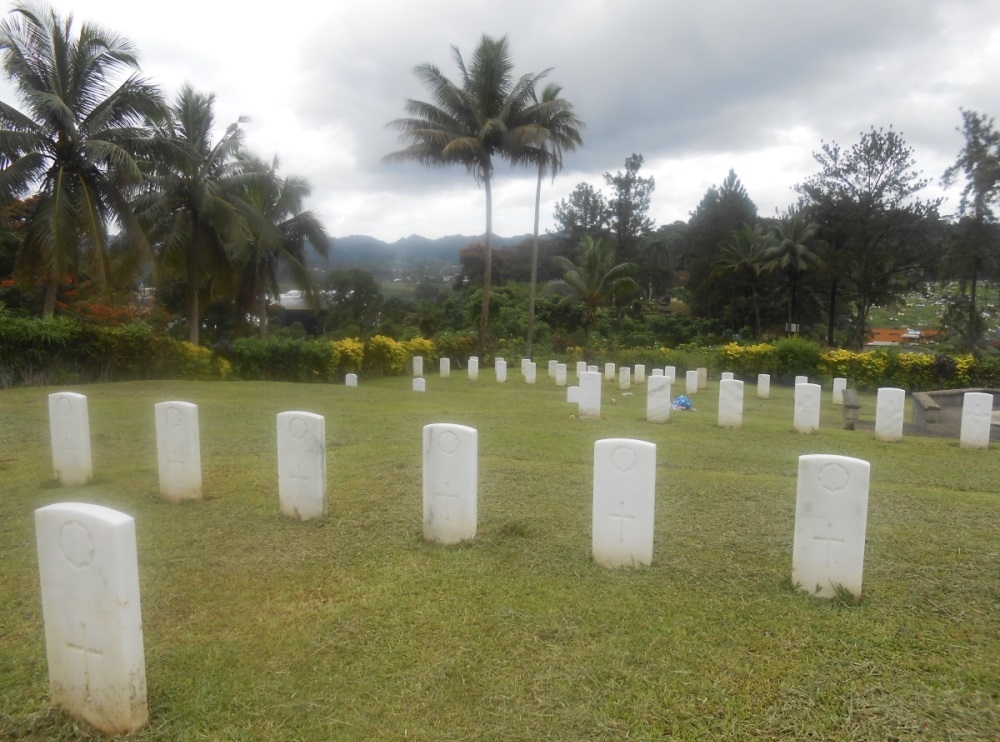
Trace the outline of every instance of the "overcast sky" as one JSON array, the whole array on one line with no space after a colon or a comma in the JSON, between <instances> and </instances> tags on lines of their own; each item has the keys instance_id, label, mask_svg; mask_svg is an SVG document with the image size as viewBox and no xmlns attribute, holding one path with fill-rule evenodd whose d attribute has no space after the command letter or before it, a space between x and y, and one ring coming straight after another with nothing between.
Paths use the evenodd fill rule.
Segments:
<instances>
[{"instance_id":1,"label":"overcast sky","mask_svg":"<svg viewBox=\"0 0 1000 742\"><path fill-rule=\"evenodd\" d=\"M482 34L508 35L516 75L552 67L548 80L559 83L585 125L583 148L566 156L563 172L542 186L542 231L552 228L554 204L582 181L605 189L602 173L623 170L626 157L635 151L646 159L641 174L656 177L651 214L658 225L686 219L708 189L734 168L763 217L794 202L793 186L818 171L812 155L825 139L849 148L869 127L894 127L914 150L919 168L933 183L926 196L946 195L943 213L956 209L957 195L941 190L938 179L962 148L960 107L1000 117L1000 3L996 0L709 0L678 2L671 0L284 0L278 3L255 0L76 0L56 0L51 7L122 33L139 47L143 72L172 98L184 82L216 95L220 127L245 114L248 145L263 157L279 156L281 173L305 176L314 188L309 202L333 237L364 233L390 242L409 235L482 234L485 226L484 195L464 169L382 164L382 156L403 146L385 123L403 116L406 98L428 99L412 68L429 61L457 81L451 46L457 46L468 61ZM494 187L494 232L509 236L532 232L535 176L500 164Z\"/></svg>"}]
</instances>

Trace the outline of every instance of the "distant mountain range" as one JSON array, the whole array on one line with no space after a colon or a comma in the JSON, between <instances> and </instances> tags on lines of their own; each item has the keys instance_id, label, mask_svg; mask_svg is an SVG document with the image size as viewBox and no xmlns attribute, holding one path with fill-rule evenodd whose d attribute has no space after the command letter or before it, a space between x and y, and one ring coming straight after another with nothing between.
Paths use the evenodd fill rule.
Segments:
<instances>
[{"instance_id":1,"label":"distant mountain range","mask_svg":"<svg viewBox=\"0 0 1000 742\"><path fill-rule=\"evenodd\" d=\"M328 268L361 267L369 268L375 266L398 268L434 261L440 261L450 264L458 264L459 252L472 244L485 242L485 235L474 236L452 235L434 239L414 235L389 243L363 234L334 238L327 263L313 253L309 262L316 267L324 266ZM494 235L493 244L495 248L518 244L531 238L531 234L509 237Z\"/></svg>"}]
</instances>

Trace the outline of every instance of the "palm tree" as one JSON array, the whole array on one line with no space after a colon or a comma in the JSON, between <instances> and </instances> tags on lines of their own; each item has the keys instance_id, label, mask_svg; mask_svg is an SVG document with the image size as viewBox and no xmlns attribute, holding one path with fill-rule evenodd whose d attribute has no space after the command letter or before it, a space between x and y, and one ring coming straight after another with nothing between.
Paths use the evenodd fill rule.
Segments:
<instances>
[{"instance_id":1,"label":"palm tree","mask_svg":"<svg viewBox=\"0 0 1000 742\"><path fill-rule=\"evenodd\" d=\"M200 322L200 295L204 290L210 296L233 281L235 272L230 254L247 239L249 222L255 218L255 211L246 199L248 186L260 181L263 175L242 169L239 157L243 148L242 118L229 126L216 143L212 141L215 124L214 95L198 93L186 84L179 93L157 138L158 155L152 177L152 188L138 198L136 210L154 235L161 265L185 275L188 311L189 341L198 345Z\"/></svg>"},{"instance_id":2,"label":"palm tree","mask_svg":"<svg viewBox=\"0 0 1000 742\"><path fill-rule=\"evenodd\" d=\"M425 63L415 68L415 73L432 95L433 103L414 100L407 100L406 110L410 117L392 121L387 125L399 131L400 139L409 145L404 149L387 155L384 160L391 163L414 161L425 165L438 166L462 164L485 189L486 211L484 288L479 324L479 353L484 354L488 329L492 255L492 182L495 157L516 159L512 153L522 148L529 133L524 113L532 103L534 86L547 72L524 75L515 80L506 36L494 39L484 34L467 67L458 49L451 47L461 74L461 85L454 84L433 64Z\"/></svg>"},{"instance_id":3,"label":"palm tree","mask_svg":"<svg viewBox=\"0 0 1000 742\"><path fill-rule=\"evenodd\" d=\"M729 242L723 245L720 256L714 263L712 274L717 276L729 273L741 274L746 276L750 284L755 323L755 337L760 337L762 331L759 304L758 285L765 266L765 253L768 248L768 234L761 223L751 226L746 224L734 231Z\"/></svg>"},{"instance_id":4,"label":"palm tree","mask_svg":"<svg viewBox=\"0 0 1000 742\"><path fill-rule=\"evenodd\" d=\"M38 190L39 196L27 221L21 258L39 269L44 287L43 317L53 315L60 276L84 270L99 285L108 279L109 222L117 225L127 246L141 249L147 246L130 208L128 194L141 180L140 154L148 137L147 120L161 116L163 107L160 91L138 76L138 61L134 45L119 35L86 22L75 34L72 15L62 19L43 6L17 3L0 25L0 51L6 76L14 83L24 112L0 101L0 199L5 203Z\"/></svg>"},{"instance_id":5,"label":"palm tree","mask_svg":"<svg viewBox=\"0 0 1000 742\"><path fill-rule=\"evenodd\" d=\"M280 293L277 276L279 264L287 269L295 285L303 291L313 307L318 307L318 293L307 269L304 251L308 241L321 256L327 257L329 241L322 224L312 211L303 211L303 201L312 192L307 181L297 176L278 177L277 172L278 162L276 157L269 166L254 155L242 158L244 171L260 174L261 178L247 184L246 200L257 212L249 223L249 239L238 259L240 264L240 283L237 298L237 309L241 317L252 312L258 316L261 340L267 339L267 321L266 302L268 293Z\"/></svg>"},{"instance_id":6,"label":"palm tree","mask_svg":"<svg viewBox=\"0 0 1000 742\"><path fill-rule=\"evenodd\" d=\"M763 254L766 270L783 270L787 277L789 293L788 312L788 329L790 332L795 324L795 315L797 286L801 273L820 264L820 258L812 249L817 243L818 224L806 222L799 213L790 213L771 229L772 244Z\"/></svg>"},{"instance_id":7,"label":"palm tree","mask_svg":"<svg viewBox=\"0 0 1000 742\"><path fill-rule=\"evenodd\" d=\"M566 304L580 300L584 305L584 321L588 344L591 330L599 309L610 304L623 290L638 290L638 285L632 277L636 270L636 265L631 263L616 264L613 244L606 240L586 235L581 240L581 262L578 266L563 256L556 256L555 260L565 273L562 282L573 292L559 303Z\"/></svg>"},{"instance_id":8,"label":"palm tree","mask_svg":"<svg viewBox=\"0 0 1000 742\"><path fill-rule=\"evenodd\" d=\"M575 115L571 104L560 96L562 88L554 83L545 87L540 100L526 114L526 118L532 122L534 143L530 159L537 162L538 170L535 199L534 226L532 247L526 356L531 359L532 353L536 297L540 209L540 196L543 177L548 171L553 179L562 168L562 151L574 151L582 142L580 131L585 125Z\"/></svg>"}]
</instances>

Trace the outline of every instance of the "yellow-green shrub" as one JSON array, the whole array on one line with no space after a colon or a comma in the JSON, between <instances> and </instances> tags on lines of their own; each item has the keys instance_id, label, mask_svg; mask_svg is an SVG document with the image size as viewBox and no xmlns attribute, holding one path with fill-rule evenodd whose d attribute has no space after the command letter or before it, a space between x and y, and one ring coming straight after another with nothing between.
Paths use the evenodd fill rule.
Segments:
<instances>
[{"instance_id":1,"label":"yellow-green shrub","mask_svg":"<svg viewBox=\"0 0 1000 742\"><path fill-rule=\"evenodd\" d=\"M338 377L347 373L358 373L361 369L364 362L365 352L365 347L362 341L352 338L328 342L332 355L333 375Z\"/></svg>"},{"instance_id":2,"label":"yellow-green shrub","mask_svg":"<svg viewBox=\"0 0 1000 742\"><path fill-rule=\"evenodd\" d=\"M365 371L373 375L397 375L403 373L410 355L407 345L385 336L375 335L368 340L365 346L364 359L363 364Z\"/></svg>"},{"instance_id":3,"label":"yellow-green shrub","mask_svg":"<svg viewBox=\"0 0 1000 742\"><path fill-rule=\"evenodd\" d=\"M406 348L410 356L421 356L426 363L433 363L437 358L435 345L432 341L420 337L409 340L406 344Z\"/></svg>"}]
</instances>

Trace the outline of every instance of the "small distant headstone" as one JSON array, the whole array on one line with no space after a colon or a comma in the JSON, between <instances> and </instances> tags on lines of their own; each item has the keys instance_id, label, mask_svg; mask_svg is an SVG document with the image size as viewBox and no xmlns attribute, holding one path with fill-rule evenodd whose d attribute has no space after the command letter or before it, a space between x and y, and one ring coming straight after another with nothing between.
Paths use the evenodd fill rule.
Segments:
<instances>
[{"instance_id":1,"label":"small distant headstone","mask_svg":"<svg viewBox=\"0 0 1000 742\"><path fill-rule=\"evenodd\" d=\"M808 383L808 376L797 375L795 377L794 384L796 385Z\"/></svg>"},{"instance_id":2,"label":"small distant headstone","mask_svg":"<svg viewBox=\"0 0 1000 742\"><path fill-rule=\"evenodd\" d=\"M836 377L833 379L832 396L832 403L835 405L843 405L843 393L847 387L847 379L842 377Z\"/></svg>"},{"instance_id":3,"label":"small distant headstone","mask_svg":"<svg viewBox=\"0 0 1000 742\"><path fill-rule=\"evenodd\" d=\"M556 375L556 369L559 362L553 359L548 361L548 365L547 368L549 377L554 379Z\"/></svg>"},{"instance_id":4,"label":"small distant headstone","mask_svg":"<svg viewBox=\"0 0 1000 742\"><path fill-rule=\"evenodd\" d=\"M815 454L800 456L799 460L793 554L792 581L803 591L825 598L835 597L839 588L846 589L857 598L861 597L870 473L870 463L859 459L835 455Z\"/></svg>"},{"instance_id":5,"label":"small distant headstone","mask_svg":"<svg viewBox=\"0 0 1000 742\"><path fill-rule=\"evenodd\" d=\"M820 408L821 388L820 384L800 383L795 386L794 399L794 413L793 424L796 432L807 434L815 433L819 430L820 422Z\"/></svg>"},{"instance_id":6,"label":"small distant headstone","mask_svg":"<svg viewBox=\"0 0 1000 742\"><path fill-rule=\"evenodd\" d=\"M664 374L670 381L673 385L676 381L676 366L665 366L664 370Z\"/></svg>"},{"instance_id":7,"label":"small distant headstone","mask_svg":"<svg viewBox=\"0 0 1000 742\"><path fill-rule=\"evenodd\" d=\"M567 393L566 400L568 403L579 404L580 398L580 387L575 385L567 387Z\"/></svg>"},{"instance_id":8,"label":"small distant headstone","mask_svg":"<svg viewBox=\"0 0 1000 742\"><path fill-rule=\"evenodd\" d=\"M277 414L279 497L281 513L298 520L306 520L325 516L327 511L327 472L325 430L325 418L317 414L299 411L290 411Z\"/></svg>"},{"instance_id":9,"label":"small distant headstone","mask_svg":"<svg viewBox=\"0 0 1000 742\"><path fill-rule=\"evenodd\" d=\"M470 381L477 381L479 373L479 359L475 355L469 358L467 367L468 377Z\"/></svg>"},{"instance_id":10,"label":"small distant headstone","mask_svg":"<svg viewBox=\"0 0 1000 742\"><path fill-rule=\"evenodd\" d=\"M81 719L107 735L133 734L148 722L144 653L134 519L104 506L80 503L60 503L35 510L36 538L51 699L68 715Z\"/></svg>"},{"instance_id":11,"label":"small distant headstone","mask_svg":"<svg viewBox=\"0 0 1000 742\"><path fill-rule=\"evenodd\" d=\"M744 381L732 379L721 379L720 384L718 414L717 422L719 427L726 428L741 428L742 422Z\"/></svg>"},{"instance_id":12,"label":"small distant headstone","mask_svg":"<svg viewBox=\"0 0 1000 742\"><path fill-rule=\"evenodd\" d=\"M601 375L597 372L588 371L581 375L579 382L579 409L578 414L581 419L599 419L601 415Z\"/></svg>"},{"instance_id":13,"label":"small distant headstone","mask_svg":"<svg viewBox=\"0 0 1000 742\"><path fill-rule=\"evenodd\" d=\"M440 423L423 426L423 535L425 540L445 544L455 544L475 537L477 528L478 472L478 434L476 429L466 426Z\"/></svg>"},{"instance_id":14,"label":"small distant headstone","mask_svg":"<svg viewBox=\"0 0 1000 742\"><path fill-rule=\"evenodd\" d=\"M657 377L664 376L664 369L657 368L653 368L651 372L651 376Z\"/></svg>"},{"instance_id":15,"label":"small distant headstone","mask_svg":"<svg viewBox=\"0 0 1000 742\"><path fill-rule=\"evenodd\" d=\"M645 365L641 364L636 364L634 368L634 382L637 384L641 384L645 383L646 379L646 370Z\"/></svg>"},{"instance_id":16,"label":"small distant headstone","mask_svg":"<svg viewBox=\"0 0 1000 742\"><path fill-rule=\"evenodd\" d=\"M596 441L594 449L593 508L592 517L592 551L594 560L603 566L611 568L651 564L653 551L656 451L656 444L630 439L617 438Z\"/></svg>"},{"instance_id":17,"label":"small distant headstone","mask_svg":"<svg viewBox=\"0 0 1000 742\"><path fill-rule=\"evenodd\" d=\"M567 382L567 365L562 363L558 363L557 362L554 375L556 386L565 386Z\"/></svg>"},{"instance_id":18,"label":"small distant headstone","mask_svg":"<svg viewBox=\"0 0 1000 742\"><path fill-rule=\"evenodd\" d=\"M619 369L619 378L618 382L620 391L628 391L631 387L631 369L627 367L623 367Z\"/></svg>"},{"instance_id":19,"label":"small distant headstone","mask_svg":"<svg viewBox=\"0 0 1000 742\"><path fill-rule=\"evenodd\" d=\"M669 379L661 374L651 376L648 381L647 390L646 421L653 423L661 423L669 421L671 406L671 384Z\"/></svg>"},{"instance_id":20,"label":"small distant headstone","mask_svg":"<svg viewBox=\"0 0 1000 742\"><path fill-rule=\"evenodd\" d=\"M419 356L414 356L412 360L412 377L423 377L423 357Z\"/></svg>"},{"instance_id":21,"label":"small distant headstone","mask_svg":"<svg viewBox=\"0 0 1000 742\"><path fill-rule=\"evenodd\" d=\"M576 363L576 372L577 380L584 373L587 371L587 365L585 361L580 361Z\"/></svg>"},{"instance_id":22,"label":"small distant headstone","mask_svg":"<svg viewBox=\"0 0 1000 742\"><path fill-rule=\"evenodd\" d=\"M439 370L440 378L450 378L450 358L439 358Z\"/></svg>"},{"instance_id":23,"label":"small distant headstone","mask_svg":"<svg viewBox=\"0 0 1000 742\"><path fill-rule=\"evenodd\" d=\"M197 406L191 403L174 401L154 404L154 414L157 439L157 458L161 497L170 502L202 499L202 479L200 455L200 438Z\"/></svg>"},{"instance_id":24,"label":"small distant headstone","mask_svg":"<svg viewBox=\"0 0 1000 742\"><path fill-rule=\"evenodd\" d=\"M55 477L63 486L72 486L85 484L93 478L87 399L83 394L68 392L49 394L48 399L52 458Z\"/></svg>"},{"instance_id":25,"label":"small distant headstone","mask_svg":"<svg viewBox=\"0 0 1000 742\"><path fill-rule=\"evenodd\" d=\"M507 365L505 359L501 358L495 358L495 369L496 381L499 383L504 383L507 379Z\"/></svg>"},{"instance_id":26,"label":"small distant headstone","mask_svg":"<svg viewBox=\"0 0 1000 742\"><path fill-rule=\"evenodd\" d=\"M698 389L707 389L708 373L707 368L703 367L699 367L697 370L698 377Z\"/></svg>"},{"instance_id":27,"label":"small distant headstone","mask_svg":"<svg viewBox=\"0 0 1000 742\"><path fill-rule=\"evenodd\" d=\"M521 361L520 368L522 376L525 375L527 366L531 361L527 358L522 358Z\"/></svg>"},{"instance_id":28,"label":"small distant headstone","mask_svg":"<svg viewBox=\"0 0 1000 742\"><path fill-rule=\"evenodd\" d=\"M896 388L879 388L877 392L876 407L875 434L876 439L888 442L896 442L901 440L903 436L905 401L905 390Z\"/></svg>"},{"instance_id":29,"label":"small distant headstone","mask_svg":"<svg viewBox=\"0 0 1000 742\"><path fill-rule=\"evenodd\" d=\"M605 363L604 370L604 379L607 381L614 381L615 377L616 367L614 363L607 362L609 363Z\"/></svg>"},{"instance_id":30,"label":"small distant headstone","mask_svg":"<svg viewBox=\"0 0 1000 742\"><path fill-rule=\"evenodd\" d=\"M426 388L426 380L423 378L413 378L412 381L412 391L417 392L425 392Z\"/></svg>"},{"instance_id":31,"label":"small distant headstone","mask_svg":"<svg viewBox=\"0 0 1000 742\"><path fill-rule=\"evenodd\" d=\"M757 397L760 399L769 399L770 379L770 374L758 374L757 381Z\"/></svg>"},{"instance_id":32,"label":"small distant headstone","mask_svg":"<svg viewBox=\"0 0 1000 742\"><path fill-rule=\"evenodd\" d=\"M357 374L350 373L345 375L345 385L348 387L358 387L358 378Z\"/></svg>"},{"instance_id":33,"label":"small distant headstone","mask_svg":"<svg viewBox=\"0 0 1000 742\"><path fill-rule=\"evenodd\" d=\"M525 382L528 384L536 384L536 374L537 370L535 362L528 361L524 366L523 370Z\"/></svg>"},{"instance_id":34,"label":"small distant headstone","mask_svg":"<svg viewBox=\"0 0 1000 742\"><path fill-rule=\"evenodd\" d=\"M989 445L992 416L993 395L988 393L974 392L965 392L963 399L962 414L960 432L960 446L964 448L977 448L986 449Z\"/></svg>"},{"instance_id":35,"label":"small distant headstone","mask_svg":"<svg viewBox=\"0 0 1000 742\"><path fill-rule=\"evenodd\" d=\"M691 395L697 394L698 390L698 370L690 370L686 372L686 381L685 390L686 394Z\"/></svg>"},{"instance_id":36,"label":"small distant headstone","mask_svg":"<svg viewBox=\"0 0 1000 742\"><path fill-rule=\"evenodd\" d=\"M595 365L588 365L586 370L588 371L586 372L598 372L598 367Z\"/></svg>"},{"instance_id":37,"label":"small distant headstone","mask_svg":"<svg viewBox=\"0 0 1000 742\"><path fill-rule=\"evenodd\" d=\"M720 380L731 380L735 377L734 376L733 372L722 372L720 376Z\"/></svg>"}]
</instances>

